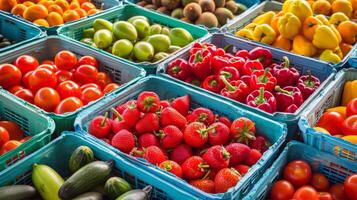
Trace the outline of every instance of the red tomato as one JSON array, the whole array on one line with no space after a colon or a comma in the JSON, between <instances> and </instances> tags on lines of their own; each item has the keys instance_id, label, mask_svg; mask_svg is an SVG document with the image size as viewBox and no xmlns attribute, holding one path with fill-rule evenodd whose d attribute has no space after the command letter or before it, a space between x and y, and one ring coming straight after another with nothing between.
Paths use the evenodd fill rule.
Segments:
<instances>
[{"instance_id":1,"label":"red tomato","mask_svg":"<svg viewBox=\"0 0 357 200\"><path fill-rule=\"evenodd\" d=\"M347 178L344 183L344 189L345 193L350 200L356 200L357 198L357 174L354 174L348 177Z\"/></svg>"},{"instance_id":2,"label":"red tomato","mask_svg":"<svg viewBox=\"0 0 357 200\"><path fill-rule=\"evenodd\" d=\"M87 88L83 90L81 95L81 99L84 105L85 105L102 97L103 95L103 94L100 90L96 88L90 87L91 88Z\"/></svg>"},{"instance_id":3,"label":"red tomato","mask_svg":"<svg viewBox=\"0 0 357 200\"><path fill-rule=\"evenodd\" d=\"M82 65L78 67L74 73L74 79L78 82L83 84L90 83L94 83L97 78L98 72L97 68L94 67L90 65Z\"/></svg>"},{"instance_id":4,"label":"red tomato","mask_svg":"<svg viewBox=\"0 0 357 200\"><path fill-rule=\"evenodd\" d=\"M6 89L16 85L19 85L21 80L22 74L20 70L15 66L11 64L1 64L0 67L0 86L1 86Z\"/></svg>"},{"instance_id":5,"label":"red tomato","mask_svg":"<svg viewBox=\"0 0 357 200\"><path fill-rule=\"evenodd\" d=\"M318 191L328 191L329 187L330 186L329 181L324 174L318 173L314 173L312 176L310 184Z\"/></svg>"},{"instance_id":6,"label":"red tomato","mask_svg":"<svg viewBox=\"0 0 357 200\"><path fill-rule=\"evenodd\" d=\"M60 97L56 90L53 89L48 87L44 87L37 91L37 92L34 99L35 106L36 105L41 108L48 112L50 112L54 111L54 110L60 102Z\"/></svg>"},{"instance_id":7,"label":"red tomato","mask_svg":"<svg viewBox=\"0 0 357 200\"><path fill-rule=\"evenodd\" d=\"M16 148L22 144L21 142L14 140L10 140L8 141L4 144L0 150L0 155L2 155Z\"/></svg>"},{"instance_id":8,"label":"red tomato","mask_svg":"<svg viewBox=\"0 0 357 200\"><path fill-rule=\"evenodd\" d=\"M344 135L357 135L357 115L353 115L351 116L350 116L346 119L343 121L342 126L341 128Z\"/></svg>"},{"instance_id":9,"label":"red tomato","mask_svg":"<svg viewBox=\"0 0 357 200\"><path fill-rule=\"evenodd\" d=\"M20 140L24 137L24 133L21 129L19 125L14 122L10 121L0 121L0 126L4 127L9 133L10 135L10 140Z\"/></svg>"},{"instance_id":10,"label":"red tomato","mask_svg":"<svg viewBox=\"0 0 357 200\"><path fill-rule=\"evenodd\" d=\"M32 90L26 89L22 89L18 91L14 94L14 95L32 104L34 103L34 96L32 92L30 91Z\"/></svg>"},{"instance_id":11,"label":"red tomato","mask_svg":"<svg viewBox=\"0 0 357 200\"><path fill-rule=\"evenodd\" d=\"M29 71L31 72L27 72L22 78L22 83L25 88L29 88L29 78L33 71Z\"/></svg>"},{"instance_id":12,"label":"red tomato","mask_svg":"<svg viewBox=\"0 0 357 200\"><path fill-rule=\"evenodd\" d=\"M77 66L86 65L90 65L95 67L96 68L100 67L99 66L98 61L96 60L97 59L91 56L84 56L82 57L78 60Z\"/></svg>"},{"instance_id":13,"label":"red tomato","mask_svg":"<svg viewBox=\"0 0 357 200\"><path fill-rule=\"evenodd\" d=\"M71 80L73 76L73 73L69 71L63 70L58 70L55 74L59 83L69 80Z\"/></svg>"},{"instance_id":14,"label":"red tomato","mask_svg":"<svg viewBox=\"0 0 357 200\"><path fill-rule=\"evenodd\" d=\"M69 112L72 112L78 109L83 106L83 104L81 100L79 98L75 97L69 97L67 98L62 100L58 105L55 110L56 115L57 114L61 114Z\"/></svg>"},{"instance_id":15,"label":"red tomato","mask_svg":"<svg viewBox=\"0 0 357 200\"><path fill-rule=\"evenodd\" d=\"M10 137L8 132L7 129L3 128L5 127L0 126L0 147L2 147L8 140L9 142Z\"/></svg>"},{"instance_id":16,"label":"red tomato","mask_svg":"<svg viewBox=\"0 0 357 200\"><path fill-rule=\"evenodd\" d=\"M112 81L112 80L110 76L108 76L110 75L104 72L99 72L98 74L95 82L102 88L105 88L105 86L113 82Z\"/></svg>"},{"instance_id":17,"label":"red tomato","mask_svg":"<svg viewBox=\"0 0 357 200\"><path fill-rule=\"evenodd\" d=\"M293 185L289 182L284 180L279 180L281 181L278 181L273 185L271 190L270 197L273 200L289 200L293 197L294 193L294 189Z\"/></svg>"},{"instance_id":18,"label":"red tomato","mask_svg":"<svg viewBox=\"0 0 357 200\"><path fill-rule=\"evenodd\" d=\"M68 97L78 97L78 99L81 95L81 90L79 86L74 82L70 80L66 81L65 81L59 84L56 89L59 94L62 100Z\"/></svg>"},{"instance_id":19,"label":"red tomato","mask_svg":"<svg viewBox=\"0 0 357 200\"><path fill-rule=\"evenodd\" d=\"M309 164L304 161L300 160L294 160L296 161L292 161L285 166L283 174L284 179L288 181L297 187L300 187L309 183L311 178L311 169L309 165Z\"/></svg>"},{"instance_id":20,"label":"red tomato","mask_svg":"<svg viewBox=\"0 0 357 200\"><path fill-rule=\"evenodd\" d=\"M329 191L331 195L334 200L347 200L347 196L345 195L344 186L344 185L339 183L337 184L332 185Z\"/></svg>"},{"instance_id":21,"label":"red tomato","mask_svg":"<svg viewBox=\"0 0 357 200\"><path fill-rule=\"evenodd\" d=\"M56 71L57 73L58 69L55 65L46 64L42 64L36 69L44 68L50 70L55 73Z\"/></svg>"},{"instance_id":22,"label":"red tomato","mask_svg":"<svg viewBox=\"0 0 357 200\"><path fill-rule=\"evenodd\" d=\"M347 105L346 112L347 117L348 116L357 115L357 98L352 99Z\"/></svg>"},{"instance_id":23,"label":"red tomato","mask_svg":"<svg viewBox=\"0 0 357 200\"><path fill-rule=\"evenodd\" d=\"M103 90L103 93L106 94L120 87L121 86L115 83L110 83L106 86L105 87Z\"/></svg>"},{"instance_id":24,"label":"red tomato","mask_svg":"<svg viewBox=\"0 0 357 200\"><path fill-rule=\"evenodd\" d=\"M326 192L320 192L319 195L319 200L333 200L332 195L330 193Z\"/></svg>"},{"instance_id":25,"label":"red tomato","mask_svg":"<svg viewBox=\"0 0 357 200\"><path fill-rule=\"evenodd\" d=\"M76 55L69 51L61 51L57 53L54 60L57 67L62 70L69 70L75 68L77 64L77 59Z\"/></svg>"},{"instance_id":26,"label":"red tomato","mask_svg":"<svg viewBox=\"0 0 357 200\"><path fill-rule=\"evenodd\" d=\"M325 129L332 135L337 135L341 134L341 127L344 120L344 118L340 113L336 112L325 112L320 118L316 126L321 127Z\"/></svg>"},{"instance_id":27,"label":"red tomato","mask_svg":"<svg viewBox=\"0 0 357 200\"><path fill-rule=\"evenodd\" d=\"M17 86L14 86L8 89L9 92L13 94L22 89L23 89L25 88L19 85L15 85Z\"/></svg>"},{"instance_id":28,"label":"red tomato","mask_svg":"<svg viewBox=\"0 0 357 200\"><path fill-rule=\"evenodd\" d=\"M47 87L55 88L57 84L57 78L55 74L51 71L47 69L35 69L37 70L33 71L29 77L29 87L32 91L36 91L40 89L40 88Z\"/></svg>"},{"instance_id":29,"label":"red tomato","mask_svg":"<svg viewBox=\"0 0 357 200\"><path fill-rule=\"evenodd\" d=\"M300 188L294 193L293 199L298 200L319 200L319 198L318 194L315 189L309 186L304 186Z\"/></svg>"},{"instance_id":30,"label":"red tomato","mask_svg":"<svg viewBox=\"0 0 357 200\"><path fill-rule=\"evenodd\" d=\"M82 91L87 88L91 88L92 86L92 88L96 88L100 90L101 89L97 84L93 83L87 83L89 84L85 84L81 86L80 87Z\"/></svg>"},{"instance_id":31,"label":"red tomato","mask_svg":"<svg viewBox=\"0 0 357 200\"><path fill-rule=\"evenodd\" d=\"M32 56L27 55L23 55L19 57L14 61L14 65L16 65L22 73L23 74L27 73L27 72L35 70L39 65L39 63L37 59Z\"/></svg>"},{"instance_id":32,"label":"red tomato","mask_svg":"<svg viewBox=\"0 0 357 200\"><path fill-rule=\"evenodd\" d=\"M40 63L42 64L46 64L55 65L54 61L50 60L44 60Z\"/></svg>"}]
</instances>

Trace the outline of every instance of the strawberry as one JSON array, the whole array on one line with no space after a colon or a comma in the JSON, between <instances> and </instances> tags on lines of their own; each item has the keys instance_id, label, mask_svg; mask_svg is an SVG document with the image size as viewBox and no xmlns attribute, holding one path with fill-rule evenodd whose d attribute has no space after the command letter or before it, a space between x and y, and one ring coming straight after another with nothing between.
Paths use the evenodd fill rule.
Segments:
<instances>
[{"instance_id":1,"label":"strawberry","mask_svg":"<svg viewBox=\"0 0 357 200\"><path fill-rule=\"evenodd\" d=\"M117 110L112 108L111 110L112 110L114 117L114 118L111 122L112 126L111 124L111 131L112 133L116 133L120 131L121 130L125 129L129 130L130 128L130 127L126 122L125 120L124 122L122 115L121 116Z\"/></svg>"},{"instance_id":2,"label":"strawberry","mask_svg":"<svg viewBox=\"0 0 357 200\"><path fill-rule=\"evenodd\" d=\"M158 139L154 134L150 133L145 133L141 135L140 135L138 139L139 146L142 147L156 146L158 146L159 148L160 144Z\"/></svg>"},{"instance_id":3,"label":"strawberry","mask_svg":"<svg viewBox=\"0 0 357 200\"><path fill-rule=\"evenodd\" d=\"M126 130L122 130L115 134L111 141L112 146L113 146L121 151L125 153L129 153L135 146L135 140L134 135L130 132Z\"/></svg>"},{"instance_id":4,"label":"strawberry","mask_svg":"<svg viewBox=\"0 0 357 200\"><path fill-rule=\"evenodd\" d=\"M136 108L137 101L135 100L131 100L123 104L117 106L115 109L121 114L123 113L125 109L126 109L130 106L135 106Z\"/></svg>"},{"instance_id":5,"label":"strawberry","mask_svg":"<svg viewBox=\"0 0 357 200\"><path fill-rule=\"evenodd\" d=\"M242 142L246 144L250 143L249 142L249 140L255 140L255 133L256 131L254 121L253 123L250 119L243 117L237 118L239 119L234 120L230 128L231 134L233 138L237 139L238 142Z\"/></svg>"},{"instance_id":6,"label":"strawberry","mask_svg":"<svg viewBox=\"0 0 357 200\"><path fill-rule=\"evenodd\" d=\"M265 137L261 136L257 136L255 140L250 140L249 142L249 146L253 149L255 149L262 153L263 153L269 148L270 144L269 142Z\"/></svg>"},{"instance_id":7,"label":"strawberry","mask_svg":"<svg viewBox=\"0 0 357 200\"><path fill-rule=\"evenodd\" d=\"M230 137L230 129L223 123L219 122L215 122L210 126L215 127L215 128L209 131L208 134L208 140L211 145L223 145L227 143L229 141Z\"/></svg>"},{"instance_id":8,"label":"strawberry","mask_svg":"<svg viewBox=\"0 0 357 200\"><path fill-rule=\"evenodd\" d=\"M185 129L184 132L184 139L185 143L186 143L192 147L198 148L201 147L207 142L208 138L208 131L209 131L215 128L215 127L206 128L206 127L203 123L199 122L193 122L189 124L188 124Z\"/></svg>"},{"instance_id":9,"label":"strawberry","mask_svg":"<svg viewBox=\"0 0 357 200\"><path fill-rule=\"evenodd\" d=\"M215 183L215 192L218 193L223 193L227 192L230 188L235 186L241 178L241 175L235 169L231 168L222 168L217 174L214 181Z\"/></svg>"},{"instance_id":10,"label":"strawberry","mask_svg":"<svg viewBox=\"0 0 357 200\"><path fill-rule=\"evenodd\" d=\"M148 113L144 115L143 118L140 119L135 126L135 130L140 134L148 132L151 132L158 131L160 127L159 126L159 117L154 113Z\"/></svg>"},{"instance_id":11,"label":"strawberry","mask_svg":"<svg viewBox=\"0 0 357 200\"><path fill-rule=\"evenodd\" d=\"M190 107L190 96L186 95L185 96L179 97L175 99L171 102L171 106L180 113L185 116L188 114Z\"/></svg>"},{"instance_id":12,"label":"strawberry","mask_svg":"<svg viewBox=\"0 0 357 200\"><path fill-rule=\"evenodd\" d=\"M212 170L217 170L217 171L223 168L225 168L229 166L230 153L229 155L229 153L224 147L217 145L210 147L204 154L202 158L205 160Z\"/></svg>"},{"instance_id":13,"label":"strawberry","mask_svg":"<svg viewBox=\"0 0 357 200\"><path fill-rule=\"evenodd\" d=\"M247 174L250 168L249 166L245 165L238 165L234 166L234 167L242 176L246 174L246 172Z\"/></svg>"},{"instance_id":14,"label":"strawberry","mask_svg":"<svg viewBox=\"0 0 357 200\"><path fill-rule=\"evenodd\" d=\"M140 112L137 108L135 104L131 104L123 111L122 116L124 120L130 127L134 127L137 122L139 121L140 117Z\"/></svg>"},{"instance_id":15,"label":"strawberry","mask_svg":"<svg viewBox=\"0 0 357 200\"><path fill-rule=\"evenodd\" d=\"M137 99L137 106L139 110L145 113L153 113L157 111L159 109L160 105L160 100L159 96L155 93L153 92L145 91L140 93Z\"/></svg>"},{"instance_id":16,"label":"strawberry","mask_svg":"<svg viewBox=\"0 0 357 200\"><path fill-rule=\"evenodd\" d=\"M90 134L98 138L105 138L110 133L111 129L111 122L108 118L108 112L107 114L106 112L104 116L98 116L93 119L90 123L88 130Z\"/></svg>"},{"instance_id":17,"label":"strawberry","mask_svg":"<svg viewBox=\"0 0 357 200\"><path fill-rule=\"evenodd\" d=\"M260 159L262 155L259 151L255 149L251 149L251 150L244 162L246 165L251 166L257 163L259 159Z\"/></svg>"},{"instance_id":18,"label":"strawberry","mask_svg":"<svg viewBox=\"0 0 357 200\"><path fill-rule=\"evenodd\" d=\"M197 179L199 180L194 180L189 182L189 184L205 192L210 193L214 193L215 191L215 185L214 181L213 181L209 179Z\"/></svg>"},{"instance_id":19,"label":"strawberry","mask_svg":"<svg viewBox=\"0 0 357 200\"><path fill-rule=\"evenodd\" d=\"M226 150L230 153L231 157L230 158L230 164L233 166L240 164L245 161L251 150L247 145L239 143L232 143L227 146L226 145Z\"/></svg>"},{"instance_id":20,"label":"strawberry","mask_svg":"<svg viewBox=\"0 0 357 200\"><path fill-rule=\"evenodd\" d=\"M167 107L162 110L160 116L160 123L162 127L168 126L169 125L173 125L179 127L177 128L181 128L185 126L187 122L186 118L173 108L171 107Z\"/></svg>"},{"instance_id":21,"label":"strawberry","mask_svg":"<svg viewBox=\"0 0 357 200\"><path fill-rule=\"evenodd\" d=\"M162 100L164 101L160 101L160 108L163 109L167 107L171 107L170 102L166 100Z\"/></svg>"},{"instance_id":22,"label":"strawberry","mask_svg":"<svg viewBox=\"0 0 357 200\"><path fill-rule=\"evenodd\" d=\"M163 131L159 131L159 136L161 139L160 141L163 148L170 149L168 148L173 148L180 144L183 139L183 134L180 129L179 130L176 126L170 125L168 125L161 130Z\"/></svg>"},{"instance_id":23,"label":"strawberry","mask_svg":"<svg viewBox=\"0 0 357 200\"><path fill-rule=\"evenodd\" d=\"M186 117L188 122L201 122L205 124L207 126L211 125L214 122L215 118L215 117L211 110L208 110L210 109L200 107L193 110L191 114L190 114Z\"/></svg>"},{"instance_id":24,"label":"strawberry","mask_svg":"<svg viewBox=\"0 0 357 200\"><path fill-rule=\"evenodd\" d=\"M171 153L171 160L172 160L178 163L178 164L182 164L185 160L193 155L193 154L192 150L190 146L186 144L180 144L173 149Z\"/></svg>"},{"instance_id":25,"label":"strawberry","mask_svg":"<svg viewBox=\"0 0 357 200\"><path fill-rule=\"evenodd\" d=\"M168 159L164 152L159 147L155 146L150 146L144 149L143 158L145 159L152 164L157 165L167 160Z\"/></svg>"},{"instance_id":26,"label":"strawberry","mask_svg":"<svg viewBox=\"0 0 357 200\"><path fill-rule=\"evenodd\" d=\"M164 170L173 174L180 178L182 178L183 174L181 166L177 163L171 160L167 160L165 161L161 163L160 163L159 167Z\"/></svg>"},{"instance_id":27,"label":"strawberry","mask_svg":"<svg viewBox=\"0 0 357 200\"><path fill-rule=\"evenodd\" d=\"M217 120L217 121L222 123L226 125L227 127L231 127L232 122L231 122L229 118L221 116L219 116Z\"/></svg>"},{"instance_id":28,"label":"strawberry","mask_svg":"<svg viewBox=\"0 0 357 200\"><path fill-rule=\"evenodd\" d=\"M202 178L207 172L209 168L209 164L208 166L206 163L201 157L197 156L193 156L189 158L181 165L184 177L187 180L193 180Z\"/></svg>"}]
</instances>

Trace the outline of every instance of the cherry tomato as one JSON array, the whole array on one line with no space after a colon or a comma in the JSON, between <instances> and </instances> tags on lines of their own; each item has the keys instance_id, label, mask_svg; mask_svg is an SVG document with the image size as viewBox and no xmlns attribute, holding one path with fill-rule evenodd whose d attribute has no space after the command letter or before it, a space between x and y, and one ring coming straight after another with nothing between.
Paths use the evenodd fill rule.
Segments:
<instances>
[{"instance_id":1,"label":"cherry tomato","mask_svg":"<svg viewBox=\"0 0 357 200\"><path fill-rule=\"evenodd\" d=\"M0 155L2 155L16 148L22 144L21 142L14 140L10 140L8 141L4 144L0 150Z\"/></svg>"},{"instance_id":2,"label":"cherry tomato","mask_svg":"<svg viewBox=\"0 0 357 200\"><path fill-rule=\"evenodd\" d=\"M86 65L90 65L95 67L96 68L100 67L99 66L98 61L96 60L97 59L91 56L84 56L82 57L78 60L77 66Z\"/></svg>"},{"instance_id":3,"label":"cherry tomato","mask_svg":"<svg viewBox=\"0 0 357 200\"><path fill-rule=\"evenodd\" d=\"M31 72L27 72L22 78L22 83L25 88L29 88L29 78L33 71L29 71Z\"/></svg>"},{"instance_id":4,"label":"cherry tomato","mask_svg":"<svg viewBox=\"0 0 357 200\"><path fill-rule=\"evenodd\" d=\"M32 138L32 136L28 136L20 140L21 143L24 143Z\"/></svg>"},{"instance_id":5,"label":"cherry tomato","mask_svg":"<svg viewBox=\"0 0 357 200\"><path fill-rule=\"evenodd\" d=\"M62 70L69 70L75 68L77 64L77 59L76 55L69 51L61 51L57 53L54 60L57 67Z\"/></svg>"},{"instance_id":6,"label":"cherry tomato","mask_svg":"<svg viewBox=\"0 0 357 200\"><path fill-rule=\"evenodd\" d=\"M330 186L329 181L324 174L318 173L314 173L312 176L310 184L318 191L328 191L329 187Z\"/></svg>"},{"instance_id":7,"label":"cherry tomato","mask_svg":"<svg viewBox=\"0 0 357 200\"><path fill-rule=\"evenodd\" d=\"M353 115L351 116L350 116L346 119L343 121L342 126L341 128L344 135L357 135L357 115Z\"/></svg>"},{"instance_id":8,"label":"cherry tomato","mask_svg":"<svg viewBox=\"0 0 357 200\"><path fill-rule=\"evenodd\" d=\"M273 200L289 200L293 197L294 193L294 189L293 185L289 182L284 180L279 180L281 181L278 181L273 185L271 190L270 197Z\"/></svg>"},{"instance_id":9,"label":"cherry tomato","mask_svg":"<svg viewBox=\"0 0 357 200\"><path fill-rule=\"evenodd\" d=\"M10 121L0 121L0 126L4 127L9 133L10 135L10 140L20 140L24 137L24 133L21 129L19 125L14 122Z\"/></svg>"},{"instance_id":10,"label":"cherry tomato","mask_svg":"<svg viewBox=\"0 0 357 200\"><path fill-rule=\"evenodd\" d=\"M319 198L318 194L315 189L309 186L304 186L300 188L294 193L293 199L298 200L319 200Z\"/></svg>"},{"instance_id":11,"label":"cherry tomato","mask_svg":"<svg viewBox=\"0 0 357 200\"><path fill-rule=\"evenodd\" d=\"M36 68L39 69L44 68L50 70L55 73L56 71L57 73L58 69L55 65L45 64L42 64Z\"/></svg>"},{"instance_id":12,"label":"cherry tomato","mask_svg":"<svg viewBox=\"0 0 357 200\"><path fill-rule=\"evenodd\" d=\"M94 83L97 78L98 72L97 68L94 67L90 65L82 65L78 67L74 73L74 79L78 82L83 84L90 83Z\"/></svg>"},{"instance_id":13,"label":"cherry tomato","mask_svg":"<svg viewBox=\"0 0 357 200\"><path fill-rule=\"evenodd\" d=\"M69 80L71 80L73 76L73 73L69 71L63 70L58 70L55 74L59 83Z\"/></svg>"},{"instance_id":14,"label":"cherry tomato","mask_svg":"<svg viewBox=\"0 0 357 200\"><path fill-rule=\"evenodd\" d=\"M83 104L81 100L79 98L75 97L69 97L67 98L62 100L58 105L55 110L56 115L57 114L61 114L69 112L72 112L78 109L83 106Z\"/></svg>"},{"instance_id":15,"label":"cherry tomato","mask_svg":"<svg viewBox=\"0 0 357 200\"><path fill-rule=\"evenodd\" d=\"M325 129L332 135L337 135L341 134L341 127L344 120L344 118L340 113L336 112L325 112L320 118L316 126L321 127Z\"/></svg>"},{"instance_id":16,"label":"cherry tomato","mask_svg":"<svg viewBox=\"0 0 357 200\"><path fill-rule=\"evenodd\" d=\"M357 115L357 98L352 99L347 105L346 112L347 117L348 116Z\"/></svg>"},{"instance_id":17,"label":"cherry tomato","mask_svg":"<svg viewBox=\"0 0 357 200\"><path fill-rule=\"evenodd\" d=\"M19 85L15 85L17 86L14 86L8 89L9 92L13 94L22 89L23 89L25 88Z\"/></svg>"},{"instance_id":18,"label":"cherry tomato","mask_svg":"<svg viewBox=\"0 0 357 200\"><path fill-rule=\"evenodd\" d=\"M111 83L112 83L112 79L111 79L110 75L104 72L99 72L97 75L96 82L95 80L96 84L98 84L101 88L105 88L105 86Z\"/></svg>"},{"instance_id":19,"label":"cherry tomato","mask_svg":"<svg viewBox=\"0 0 357 200\"><path fill-rule=\"evenodd\" d=\"M21 80L22 74L20 70L15 66L11 64L1 64L0 67L0 86L1 86L6 89L16 85L19 85Z\"/></svg>"},{"instance_id":20,"label":"cherry tomato","mask_svg":"<svg viewBox=\"0 0 357 200\"><path fill-rule=\"evenodd\" d=\"M54 61L50 60L44 60L40 63L42 64L46 64L55 65Z\"/></svg>"},{"instance_id":21,"label":"cherry tomato","mask_svg":"<svg viewBox=\"0 0 357 200\"><path fill-rule=\"evenodd\" d=\"M284 179L288 181L296 187L300 187L310 182L311 176L311 169L309 165L309 164L304 161L300 160L294 160L296 161L292 161L285 166L283 174Z\"/></svg>"},{"instance_id":22,"label":"cherry tomato","mask_svg":"<svg viewBox=\"0 0 357 200\"><path fill-rule=\"evenodd\" d=\"M40 88L47 87L55 88L57 84L57 78L53 72L47 69L35 69L37 70L33 71L29 77L29 87L32 91L36 91L40 89Z\"/></svg>"},{"instance_id":23,"label":"cherry tomato","mask_svg":"<svg viewBox=\"0 0 357 200\"><path fill-rule=\"evenodd\" d=\"M347 178L344 183L344 190L347 197L352 200L356 200L357 198L357 174L354 174L348 177Z\"/></svg>"},{"instance_id":24,"label":"cherry tomato","mask_svg":"<svg viewBox=\"0 0 357 200\"><path fill-rule=\"evenodd\" d=\"M59 94L62 100L68 97L78 97L78 99L81 95L81 90L79 86L75 82L68 80L69 81L65 81L59 84L56 89Z\"/></svg>"},{"instance_id":25,"label":"cherry tomato","mask_svg":"<svg viewBox=\"0 0 357 200\"><path fill-rule=\"evenodd\" d=\"M81 95L81 99L84 105L85 105L102 97L103 95L103 94L100 90L96 88L90 87L91 88L87 88L83 90Z\"/></svg>"},{"instance_id":26,"label":"cherry tomato","mask_svg":"<svg viewBox=\"0 0 357 200\"><path fill-rule=\"evenodd\" d=\"M319 200L333 200L332 195L330 193L326 192L321 192L317 195L319 195Z\"/></svg>"},{"instance_id":27,"label":"cherry tomato","mask_svg":"<svg viewBox=\"0 0 357 200\"><path fill-rule=\"evenodd\" d=\"M8 140L9 142L10 137L8 132L7 129L3 128L5 127L0 126L0 147L2 147Z\"/></svg>"},{"instance_id":28,"label":"cherry tomato","mask_svg":"<svg viewBox=\"0 0 357 200\"><path fill-rule=\"evenodd\" d=\"M14 65L16 65L22 73L23 74L27 73L27 72L35 70L39 65L39 63L37 59L32 56L26 55L21 55L23 56L19 56L14 62Z\"/></svg>"},{"instance_id":29,"label":"cherry tomato","mask_svg":"<svg viewBox=\"0 0 357 200\"><path fill-rule=\"evenodd\" d=\"M92 88L96 88L100 90L101 89L97 84L93 83L87 83L89 84L85 84L81 86L80 87L82 91L87 88L91 88L92 86Z\"/></svg>"},{"instance_id":30,"label":"cherry tomato","mask_svg":"<svg viewBox=\"0 0 357 200\"><path fill-rule=\"evenodd\" d=\"M36 105L41 108L48 112L50 112L54 111L54 110L60 102L60 97L56 90L53 89L48 87L44 87L37 91L37 92L34 99L35 106Z\"/></svg>"},{"instance_id":31,"label":"cherry tomato","mask_svg":"<svg viewBox=\"0 0 357 200\"><path fill-rule=\"evenodd\" d=\"M105 87L103 90L103 93L106 94L120 87L121 86L115 83L110 83L106 86Z\"/></svg>"},{"instance_id":32,"label":"cherry tomato","mask_svg":"<svg viewBox=\"0 0 357 200\"><path fill-rule=\"evenodd\" d=\"M34 103L34 96L32 92L30 91L32 90L26 89L22 89L18 91L14 94L14 95L32 104Z\"/></svg>"},{"instance_id":33,"label":"cherry tomato","mask_svg":"<svg viewBox=\"0 0 357 200\"><path fill-rule=\"evenodd\" d=\"M344 186L344 185L339 183L337 184L332 185L329 191L331 195L334 200L347 200L347 196L345 195Z\"/></svg>"}]
</instances>

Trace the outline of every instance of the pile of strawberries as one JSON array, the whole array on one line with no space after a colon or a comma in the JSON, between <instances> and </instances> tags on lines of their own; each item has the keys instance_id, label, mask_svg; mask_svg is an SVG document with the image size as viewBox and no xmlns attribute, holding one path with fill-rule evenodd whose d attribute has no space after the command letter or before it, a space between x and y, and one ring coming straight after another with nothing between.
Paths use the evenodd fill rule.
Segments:
<instances>
[{"instance_id":1,"label":"pile of strawberries","mask_svg":"<svg viewBox=\"0 0 357 200\"><path fill-rule=\"evenodd\" d=\"M254 122L247 118L243 117L238 118L233 121L223 116L215 115L210 109L199 107L191 111L189 95L178 97L171 101L161 100L155 92L143 91L136 100L132 100L111 109L113 116L108 119L108 113L94 118L91 122L88 129L89 133L113 146L123 152L137 157L141 157L153 164L184 179L197 188L209 193L224 193L230 188L236 185L243 175L247 173L251 166L255 164L269 147L269 142L265 137L257 135Z\"/></svg>"}]
</instances>

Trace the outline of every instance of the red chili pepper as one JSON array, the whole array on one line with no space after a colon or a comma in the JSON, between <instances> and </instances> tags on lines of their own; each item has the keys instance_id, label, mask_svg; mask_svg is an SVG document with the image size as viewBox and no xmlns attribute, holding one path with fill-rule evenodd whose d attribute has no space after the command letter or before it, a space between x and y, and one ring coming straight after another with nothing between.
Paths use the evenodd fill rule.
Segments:
<instances>
[{"instance_id":1,"label":"red chili pepper","mask_svg":"<svg viewBox=\"0 0 357 200\"><path fill-rule=\"evenodd\" d=\"M197 78L193 76L192 76L190 77L189 77L186 79L184 81L190 84L201 87L201 81Z\"/></svg>"},{"instance_id":2,"label":"red chili pepper","mask_svg":"<svg viewBox=\"0 0 357 200\"><path fill-rule=\"evenodd\" d=\"M269 113L274 113L276 110L276 100L272 93L268 92L270 91L265 91L264 87L262 87L258 90L256 90L251 93L247 96L246 103L248 105L260 109Z\"/></svg>"},{"instance_id":3,"label":"red chili pepper","mask_svg":"<svg viewBox=\"0 0 357 200\"><path fill-rule=\"evenodd\" d=\"M249 56L249 52L246 50L241 50L237 51L235 55L236 57L240 57L246 60L247 60Z\"/></svg>"},{"instance_id":4,"label":"red chili pepper","mask_svg":"<svg viewBox=\"0 0 357 200\"><path fill-rule=\"evenodd\" d=\"M272 73L275 78L276 76L277 82L277 84L281 86L281 87L290 86L295 86L300 76L300 74L298 70L293 67L290 67L290 62L288 58L289 57L284 56L283 58L283 62L280 64L273 63L272 66Z\"/></svg>"},{"instance_id":5,"label":"red chili pepper","mask_svg":"<svg viewBox=\"0 0 357 200\"><path fill-rule=\"evenodd\" d=\"M173 61L168 64L167 73L168 74L171 76L176 78L180 80L184 80L190 76L191 74L191 73L188 62L185 60L180 58Z\"/></svg>"},{"instance_id":6,"label":"red chili pepper","mask_svg":"<svg viewBox=\"0 0 357 200\"><path fill-rule=\"evenodd\" d=\"M219 70L223 68L223 67L230 66L230 62L228 58L221 56L213 56L211 59L211 69L213 74L218 74Z\"/></svg>"},{"instance_id":7,"label":"red chili pepper","mask_svg":"<svg viewBox=\"0 0 357 200\"><path fill-rule=\"evenodd\" d=\"M202 88L206 89L207 90L211 91L215 93L219 93L222 89L224 87L220 82L219 77L215 75L210 75L212 76L209 76L204 80L202 84Z\"/></svg>"},{"instance_id":8,"label":"red chili pepper","mask_svg":"<svg viewBox=\"0 0 357 200\"><path fill-rule=\"evenodd\" d=\"M297 87L289 86L282 88L279 86L275 86L275 92L276 90L275 96L277 103L277 110L281 112L294 112L300 107L303 102L303 98L301 92Z\"/></svg>"},{"instance_id":9,"label":"red chili pepper","mask_svg":"<svg viewBox=\"0 0 357 200\"><path fill-rule=\"evenodd\" d=\"M226 77L226 78L229 82L231 81L238 80L240 77L239 72L236 68L232 67L226 67L222 68L218 73L218 76L221 76L222 75ZM220 83L223 85L224 84L222 80L220 78Z\"/></svg>"},{"instance_id":10,"label":"red chili pepper","mask_svg":"<svg viewBox=\"0 0 357 200\"><path fill-rule=\"evenodd\" d=\"M249 76L253 73L251 72L257 71L264 70L264 67L263 66L259 61L255 60L248 60L248 62L247 60L243 66L242 71L243 76L244 75L249 75Z\"/></svg>"},{"instance_id":11,"label":"red chili pepper","mask_svg":"<svg viewBox=\"0 0 357 200\"><path fill-rule=\"evenodd\" d=\"M221 75L220 78L223 82L225 86L221 91L221 95L236 100L243 103L249 93L250 91L250 89L243 81L239 80L228 82L225 76Z\"/></svg>"},{"instance_id":12,"label":"red chili pepper","mask_svg":"<svg viewBox=\"0 0 357 200\"><path fill-rule=\"evenodd\" d=\"M201 80L204 80L210 73L210 67L211 53L207 50L203 50L196 52L196 54L191 55L188 62L192 73Z\"/></svg>"},{"instance_id":13,"label":"red chili pepper","mask_svg":"<svg viewBox=\"0 0 357 200\"><path fill-rule=\"evenodd\" d=\"M252 90L257 90L262 87L264 87L266 91L272 92L277 83L277 81L275 77L274 78L267 67L264 71L254 71L251 76L250 82L250 86Z\"/></svg>"},{"instance_id":14,"label":"red chili pepper","mask_svg":"<svg viewBox=\"0 0 357 200\"><path fill-rule=\"evenodd\" d=\"M301 92L303 96L303 99L306 100L320 85L320 81L317 77L313 76L312 75L310 70L306 72L309 74L307 75L301 76L298 81L297 86Z\"/></svg>"},{"instance_id":15,"label":"red chili pepper","mask_svg":"<svg viewBox=\"0 0 357 200\"><path fill-rule=\"evenodd\" d=\"M229 59L230 65L231 66L235 68L239 71L240 74L243 74L243 69L245 62L246 61L242 58L240 57L233 57Z\"/></svg>"},{"instance_id":16,"label":"red chili pepper","mask_svg":"<svg viewBox=\"0 0 357 200\"><path fill-rule=\"evenodd\" d=\"M249 59L253 60L257 60L261 62L264 67L268 67L272 62L272 53L268 49L261 47L257 47L249 51Z\"/></svg>"}]
</instances>

